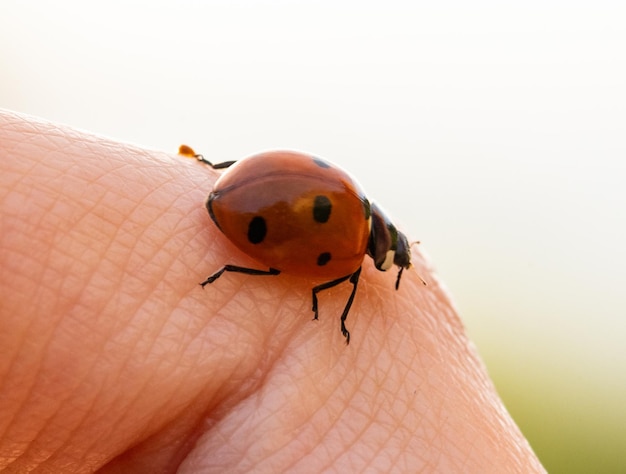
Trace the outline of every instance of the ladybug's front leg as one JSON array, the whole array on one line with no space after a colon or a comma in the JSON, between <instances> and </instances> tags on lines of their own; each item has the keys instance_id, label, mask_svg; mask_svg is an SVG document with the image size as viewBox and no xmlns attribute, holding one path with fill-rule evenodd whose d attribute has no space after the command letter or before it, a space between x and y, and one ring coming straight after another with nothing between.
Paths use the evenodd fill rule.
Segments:
<instances>
[{"instance_id":1,"label":"ladybug's front leg","mask_svg":"<svg viewBox=\"0 0 626 474\"><path fill-rule=\"evenodd\" d=\"M314 313L314 319L318 320L318 302L317 293L324 290L331 288L349 279L353 286L352 291L341 316L341 331L346 340L346 344L349 344L350 340L350 334L345 325L345 321L354 299L361 271L361 266L353 274L328 282L322 284L317 286L312 289L312 298L313 302L312 309Z\"/></svg>"},{"instance_id":2,"label":"ladybug's front leg","mask_svg":"<svg viewBox=\"0 0 626 474\"><path fill-rule=\"evenodd\" d=\"M268 270L261 270L242 267L231 265L226 265L202 282L199 284L204 288L207 284L211 284L221 276L225 272L231 272L242 273L250 275L276 275L281 274L279 270L272 268Z\"/></svg>"}]
</instances>

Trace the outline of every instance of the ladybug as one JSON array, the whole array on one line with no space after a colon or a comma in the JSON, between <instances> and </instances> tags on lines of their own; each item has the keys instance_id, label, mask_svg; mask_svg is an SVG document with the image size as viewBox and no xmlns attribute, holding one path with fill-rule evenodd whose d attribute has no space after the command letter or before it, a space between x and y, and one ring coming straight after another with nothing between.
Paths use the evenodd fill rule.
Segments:
<instances>
[{"instance_id":1,"label":"ladybug","mask_svg":"<svg viewBox=\"0 0 626 474\"><path fill-rule=\"evenodd\" d=\"M352 290L341 316L341 332L349 345L351 335L344 324L355 296L365 254L372 258L378 271L387 271L395 264L399 269L395 284L398 289L403 270L411 267L410 246L405 235L396 228L379 207L369 201L360 186L349 174L338 167L318 157L293 151L273 151L257 154L241 160L214 164L183 144L178 153L195 159L215 169L227 169L216 182L206 201L206 207L213 222L235 246L268 269L256 269L227 264L199 284L203 287L217 280L225 271L253 275L277 275L283 272L326 281L312 288L312 308L314 319L318 319L318 293L348 280L352 285Z\"/></svg>"}]
</instances>

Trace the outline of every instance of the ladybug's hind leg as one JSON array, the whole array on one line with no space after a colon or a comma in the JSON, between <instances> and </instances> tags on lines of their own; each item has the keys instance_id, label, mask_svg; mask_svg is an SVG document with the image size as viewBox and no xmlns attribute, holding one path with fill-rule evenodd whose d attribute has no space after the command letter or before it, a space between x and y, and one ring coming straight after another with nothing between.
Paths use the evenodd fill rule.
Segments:
<instances>
[{"instance_id":1,"label":"ladybug's hind leg","mask_svg":"<svg viewBox=\"0 0 626 474\"><path fill-rule=\"evenodd\" d=\"M346 344L349 344L350 340L350 334L345 325L345 321L354 300L361 271L361 266L354 273L329 282L324 283L313 288L312 291L312 297L313 303L312 310L314 313L314 319L318 319L318 302L317 293L324 290L331 288L349 279L353 286L352 291L344 308L341 318L341 331L346 340Z\"/></svg>"},{"instance_id":2,"label":"ladybug's hind leg","mask_svg":"<svg viewBox=\"0 0 626 474\"><path fill-rule=\"evenodd\" d=\"M202 163L209 165L211 168L216 169L224 169L229 167L234 164L236 160L231 161L227 161L219 163L215 163L215 164L206 159L203 155L199 154L194 155L194 157Z\"/></svg>"},{"instance_id":3,"label":"ladybug's hind leg","mask_svg":"<svg viewBox=\"0 0 626 474\"><path fill-rule=\"evenodd\" d=\"M190 158L195 158L200 162L206 164L214 169L223 169L229 167L237 161L228 161L214 164L208 160L202 155L196 153L190 146L182 144L179 148L178 154Z\"/></svg>"},{"instance_id":4,"label":"ladybug's hind leg","mask_svg":"<svg viewBox=\"0 0 626 474\"><path fill-rule=\"evenodd\" d=\"M230 272L241 273L251 275L276 275L281 274L279 270L272 268L268 270L261 270L242 267L231 265L226 265L202 282L199 284L204 288L207 284L211 284L221 276L225 272Z\"/></svg>"}]
</instances>

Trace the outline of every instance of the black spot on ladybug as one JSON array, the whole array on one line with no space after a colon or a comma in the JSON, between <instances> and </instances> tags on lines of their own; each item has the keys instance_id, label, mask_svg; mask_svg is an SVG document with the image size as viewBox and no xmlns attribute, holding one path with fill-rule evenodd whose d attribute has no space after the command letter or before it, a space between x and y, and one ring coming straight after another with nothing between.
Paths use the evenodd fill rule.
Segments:
<instances>
[{"instance_id":1,"label":"black spot on ladybug","mask_svg":"<svg viewBox=\"0 0 626 474\"><path fill-rule=\"evenodd\" d=\"M317 263L318 266L323 266L327 264L330 261L332 257L330 253L328 252L323 252L318 256Z\"/></svg>"},{"instance_id":2,"label":"black spot on ladybug","mask_svg":"<svg viewBox=\"0 0 626 474\"><path fill-rule=\"evenodd\" d=\"M314 157L313 160L313 162L317 165L322 168L329 168L332 166L327 162L325 161L320 158Z\"/></svg>"},{"instance_id":3,"label":"black spot on ladybug","mask_svg":"<svg viewBox=\"0 0 626 474\"><path fill-rule=\"evenodd\" d=\"M264 218L260 216L255 216L250 222L248 226L248 239L250 243L256 244L260 243L265 239L267 232L267 228L266 223Z\"/></svg>"},{"instance_id":4,"label":"black spot on ladybug","mask_svg":"<svg viewBox=\"0 0 626 474\"><path fill-rule=\"evenodd\" d=\"M332 208L332 204L330 200L327 196L321 195L315 196L313 207L313 217L316 222L320 223L324 223L328 221L331 213Z\"/></svg>"}]
</instances>

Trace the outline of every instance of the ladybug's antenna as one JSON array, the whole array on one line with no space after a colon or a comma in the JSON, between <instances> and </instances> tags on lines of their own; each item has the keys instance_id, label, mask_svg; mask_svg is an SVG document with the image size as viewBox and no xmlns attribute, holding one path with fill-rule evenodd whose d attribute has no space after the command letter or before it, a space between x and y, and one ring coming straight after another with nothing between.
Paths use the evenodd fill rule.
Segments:
<instances>
[{"instance_id":1,"label":"ladybug's antenna","mask_svg":"<svg viewBox=\"0 0 626 474\"><path fill-rule=\"evenodd\" d=\"M419 273L415 272L418 277L424 286L427 286L427 282L423 279Z\"/></svg>"},{"instance_id":2,"label":"ladybug's antenna","mask_svg":"<svg viewBox=\"0 0 626 474\"><path fill-rule=\"evenodd\" d=\"M427 283L422 277L419 273L415 272L418 277L424 286L427 286ZM418 241L414 241L410 243L409 247L411 247L414 245L418 245L422 242ZM399 284L399 279L400 277L398 275L398 281L396 285L396 289Z\"/></svg>"},{"instance_id":3,"label":"ladybug's antenna","mask_svg":"<svg viewBox=\"0 0 626 474\"><path fill-rule=\"evenodd\" d=\"M395 289L398 290L402 274L405 268L409 268L413 265L409 265L408 267L400 267L397 277L395 285ZM415 273L418 277L424 286L427 286L427 282L416 272Z\"/></svg>"}]
</instances>

